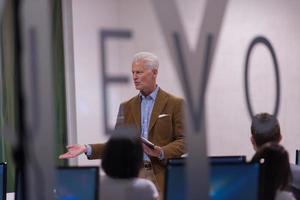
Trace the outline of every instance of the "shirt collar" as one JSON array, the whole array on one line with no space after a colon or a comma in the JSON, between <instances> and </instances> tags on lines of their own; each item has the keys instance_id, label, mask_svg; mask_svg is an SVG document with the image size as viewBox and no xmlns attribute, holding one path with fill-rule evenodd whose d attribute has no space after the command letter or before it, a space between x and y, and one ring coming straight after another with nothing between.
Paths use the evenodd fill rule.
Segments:
<instances>
[{"instance_id":1,"label":"shirt collar","mask_svg":"<svg viewBox=\"0 0 300 200\"><path fill-rule=\"evenodd\" d=\"M141 99L151 98L151 99L155 100L159 89L159 86L156 86L155 90L146 97L140 92L139 95Z\"/></svg>"}]
</instances>

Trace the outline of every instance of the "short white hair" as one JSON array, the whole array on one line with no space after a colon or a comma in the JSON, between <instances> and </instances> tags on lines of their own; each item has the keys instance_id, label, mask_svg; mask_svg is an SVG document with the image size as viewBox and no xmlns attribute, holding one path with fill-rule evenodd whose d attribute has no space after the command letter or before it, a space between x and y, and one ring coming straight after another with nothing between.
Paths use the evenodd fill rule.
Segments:
<instances>
[{"instance_id":1,"label":"short white hair","mask_svg":"<svg viewBox=\"0 0 300 200\"><path fill-rule=\"evenodd\" d=\"M136 53L133 57L133 61L132 63L138 62L139 61L143 61L145 62L145 66L148 68L153 69L157 69L159 68L159 64L158 57L152 53L148 52L138 52L140 53Z\"/></svg>"}]
</instances>

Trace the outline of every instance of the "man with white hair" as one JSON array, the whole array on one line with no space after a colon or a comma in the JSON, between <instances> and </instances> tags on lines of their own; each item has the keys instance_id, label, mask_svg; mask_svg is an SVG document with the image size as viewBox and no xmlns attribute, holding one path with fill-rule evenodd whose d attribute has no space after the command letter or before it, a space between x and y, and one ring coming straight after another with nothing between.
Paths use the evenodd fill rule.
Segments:
<instances>
[{"instance_id":1,"label":"man with white hair","mask_svg":"<svg viewBox=\"0 0 300 200\"><path fill-rule=\"evenodd\" d=\"M135 87L139 92L139 94L125 102L121 103L116 124L116 128L124 126L133 126L140 132L141 136L149 140L155 145L153 149L143 144L144 154L144 167L141 169L140 176L148 179L154 182L161 194L164 189L164 178L166 163L166 159L179 157L185 153L185 142L183 130L184 127L183 99L174 96L164 91L157 85L156 80L158 74L159 62L157 56L148 52L141 52L134 55L132 65L132 76ZM86 152L89 159L97 159L101 158L105 144L77 145L68 145L68 152L60 156L61 159L72 158Z\"/></svg>"}]
</instances>

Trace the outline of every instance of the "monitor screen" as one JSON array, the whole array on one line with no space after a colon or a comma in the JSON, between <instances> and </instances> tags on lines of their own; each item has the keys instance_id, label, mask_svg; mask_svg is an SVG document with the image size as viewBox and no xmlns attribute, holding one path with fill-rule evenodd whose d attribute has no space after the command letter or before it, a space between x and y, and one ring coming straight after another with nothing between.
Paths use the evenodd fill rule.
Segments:
<instances>
[{"instance_id":1,"label":"monitor screen","mask_svg":"<svg viewBox=\"0 0 300 200\"><path fill-rule=\"evenodd\" d=\"M253 200L258 199L259 177L259 163L250 164L242 163L223 164L213 164L211 168L211 182L210 193L211 199L216 200L242 200L240 199L247 200Z\"/></svg>"},{"instance_id":2,"label":"monitor screen","mask_svg":"<svg viewBox=\"0 0 300 200\"><path fill-rule=\"evenodd\" d=\"M164 200L169 200L173 199L174 200L186 200L186 190L185 163L185 159L171 159L173 160L168 160L168 161L165 178L165 186L164 191L165 189L164 196Z\"/></svg>"},{"instance_id":3,"label":"monitor screen","mask_svg":"<svg viewBox=\"0 0 300 200\"><path fill-rule=\"evenodd\" d=\"M56 180L55 185L53 191L55 200L98 200L99 176L99 167L60 167L56 169ZM16 191L16 200L22 200L21 181L21 177L19 172L17 172Z\"/></svg>"},{"instance_id":4,"label":"monitor screen","mask_svg":"<svg viewBox=\"0 0 300 200\"><path fill-rule=\"evenodd\" d=\"M57 179L54 194L55 192L55 199L60 200L98 200L99 176L98 167L61 167L57 169Z\"/></svg>"},{"instance_id":5,"label":"monitor screen","mask_svg":"<svg viewBox=\"0 0 300 200\"><path fill-rule=\"evenodd\" d=\"M7 170L6 165L7 167L6 163L0 163L0 200L6 200L6 172L7 174L6 168Z\"/></svg>"},{"instance_id":6,"label":"monitor screen","mask_svg":"<svg viewBox=\"0 0 300 200\"><path fill-rule=\"evenodd\" d=\"M300 150L296 150L296 165L300 165Z\"/></svg>"},{"instance_id":7,"label":"monitor screen","mask_svg":"<svg viewBox=\"0 0 300 200\"><path fill-rule=\"evenodd\" d=\"M211 163L210 192L210 199L215 200L253 200L258 199L258 192L259 170L259 164L239 163L234 162L232 163L221 162L217 163ZM166 178L165 195L165 200L184 200L188 198L186 198L185 169L184 161L177 161L169 163L167 170Z\"/></svg>"}]
</instances>

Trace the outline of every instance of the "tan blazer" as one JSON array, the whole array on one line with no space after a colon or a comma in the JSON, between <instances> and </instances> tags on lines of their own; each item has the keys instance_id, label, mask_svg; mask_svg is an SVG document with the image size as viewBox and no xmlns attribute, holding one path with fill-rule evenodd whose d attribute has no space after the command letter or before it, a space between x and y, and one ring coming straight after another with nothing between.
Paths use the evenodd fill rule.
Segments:
<instances>
[{"instance_id":1,"label":"tan blazer","mask_svg":"<svg viewBox=\"0 0 300 200\"><path fill-rule=\"evenodd\" d=\"M159 89L153 108L148 131L149 129L148 139L156 145L162 147L164 154L164 159L160 160L155 157L150 157L153 167L154 173L161 191L164 192L164 180L166 164L166 159L179 157L186 152L184 135L183 130L184 117L183 106L183 99L174 96L160 89ZM139 95L138 95L120 105L116 127L127 125L134 125L141 133L141 100ZM102 154L105 144L92 144L92 154L89 159L98 159L102 157Z\"/></svg>"}]
</instances>

